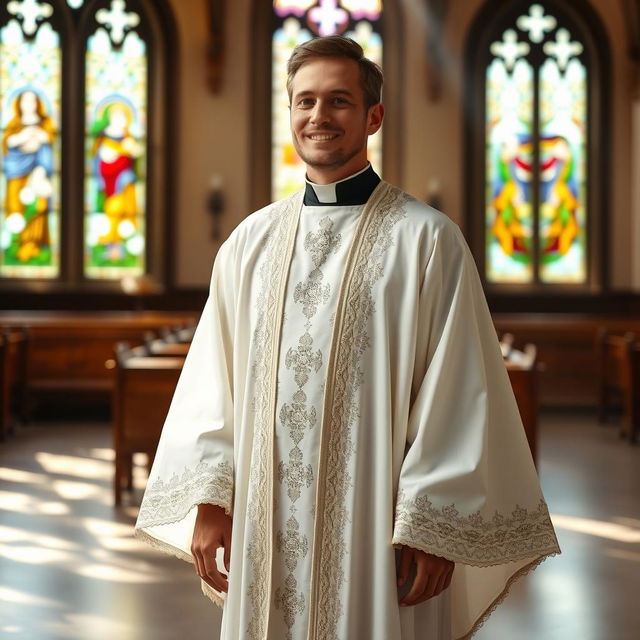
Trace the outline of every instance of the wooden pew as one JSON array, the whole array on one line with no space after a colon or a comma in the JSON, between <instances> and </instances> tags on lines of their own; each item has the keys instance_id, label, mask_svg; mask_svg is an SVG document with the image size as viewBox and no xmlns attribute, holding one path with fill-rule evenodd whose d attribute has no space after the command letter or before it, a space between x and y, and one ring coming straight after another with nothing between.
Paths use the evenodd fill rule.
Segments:
<instances>
[{"instance_id":1,"label":"wooden pew","mask_svg":"<svg viewBox=\"0 0 640 640\"><path fill-rule=\"evenodd\" d=\"M621 435L630 437L632 420L632 402L633 390L631 365L632 355L635 339L635 333L627 332L623 335L612 334L605 328L601 328L598 333L596 351L597 349L599 377L599 403L598 418L601 423L606 422L611 412L612 400L617 399L617 405L621 405L623 410Z\"/></svg>"},{"instance_id":2,"label":"wooden pew","mask_svg":"<svg viewBox=\"0 0 640 640\"><path fill-rule=\"evenodd\" d=\"M23 328L14 330L5 330L0 332L0 440L4 440L13 429L17 419L25 424L27 418L26 377L26 371L28 340L28 331Z\"/></svg>"},{"instance_id":3,"label":"wooden pew","mask_svg":"<svg viewBox=\"0 0 640 640\"><path fill-rule=\"evenodd\" d=\"M50 311L2 311L0 315L0 328L13 329L24 326L29 328L29 340L26 369L27 383L26 393L30 400L44 396L56 397L80 393L103 400L110 397L113 390L113 378L105 368L105 361L113 356L113 345L120 341L141 343L148 331L156 331L165 326L183 327L196 319L196 312L145 311L141 312L119 311L88 311L84 312Z\"/></svg>"},{"instance_id":4,"label":"wooden pew","mask_svg":"<svg viewBox=\"0 0 640 640\"><path fill-rule=\"evenodd\" d=\"M527 344L522 351L511 348L507 357L504 361L516 400L527 439L534 461L537 465L538 445L537 439L538 423L538 375L542 367L537 358L537 350L535 345Z\"/></svg>"},{"instance_id":5,"label":"wooden pew","mask_svg":"<svg viewBox=\"0 0 640 640\"><path fill-rule=\"evenodd\" d=\"M134 453L141 452L148 456L148 464L150 468L159 440L162 429L184 360L180 357L152 357L144 355L138 355L122 343L116 347L115 378L113 397L113 418L114 422L113 441L115 456L114 483L114 502L116 506L121 505L123 488L132 488L132 458Z\"/></svg>"},{"instance_id":6,"label":"wooden pew","mask_svg":"<svg viewBox=\"0 0 640 640\"><path fill-rule=\"evenodd\" d=\"M635 343L630 350L630 361L631 387L629 410L628 430L626 434L630 443L637 443L640 435L640 343Z\"/></svg>"}]
</instances>

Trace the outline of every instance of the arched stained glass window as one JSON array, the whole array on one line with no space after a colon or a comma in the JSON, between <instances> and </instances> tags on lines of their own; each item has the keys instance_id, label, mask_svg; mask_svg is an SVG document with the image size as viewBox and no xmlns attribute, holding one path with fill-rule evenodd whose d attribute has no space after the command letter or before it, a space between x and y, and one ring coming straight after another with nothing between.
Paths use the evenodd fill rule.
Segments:
<instances>
[{"instance_id":1,"label":"arched stained glass window","mask_svg":"<svg viewBox=\"0 0 640 640\"><path fill-rule=\"evenodd\" d=\"M170 233L171 181L153 178L166 175L171 159L170 110L174 100L172 80L175 31L168 0L10 0L0 4L0 252L0 289L26 291L31 287L27 280L40 279L39 292L73 291L77 286L103 292L122 291L121 279L147 274L162 284L170 280L168 261L162 259ZM148 152L149 140L162 141L153 155Z\"/></svg>"},{"instance_id":2,"label":"arched stained glass window","mask_svg":"<svg viewBox=\"0 0 640 640\"><path fill-rule=\"evenodd\" d=\"M288 96L286 89L286 64L295 46L317 36L340 34L353 38L363 47L366 56L382 66L383 54L382 23L382 0L273 0L274 27L272 41L272 199L279 199L299 189L304 180L305 166L295 151L292 143L289 122ZM377 172L382 171L382 131L369 138L369 158Z\"/></svg>"},{"instance_id":3,"label":"arched stained glass window","mask_svg":"<svg viewBox=\"0 0 640 640\"><path fill-rule=\"evenodd\" d=\"M473 249L486 284L498 291L594 291L603 286L605 245L601 231L607 181L605 125L608 111L607 69L609 54L606 35L587 2L522 1L510 3L488 0L477 16L469 32L467 51L467 134L469 164L467 210Z\"/></svg>"},{"instance_id":4,"label":"arched stained glass window","mask_svg":"<svg viewBox=\"0 0 640 640\"><path fill-rule=\"evenodd\" d=\"M13 1L7 4L9 19L0 30L0 122L2 145L0 176L0 278L54 278L58 276L60 265L60 180L61 58L60 35L52 23L54 11L52 5L29 0Z\"/></svg>"},{"instance_id":5,"label":"arched stained glass window","mask_svg":"<svg viewBox=\"0 0 640 640\"><path fill-rule=\"evenodd\" d=\"M147 45L135 29L140 20L138 13L127 10L124 0L112 0L110 8L98 10L96 14L97 28L88 40L86 55L86 103L85 216L85 275L90 278L120 278L126 275L139 275L145 271L145 237L147 130Z\"/></svg>"},{"instance_id":6,"label":"arched stained glass window","mask_svg":"<svg viewBox=\"0 0 640 640\"><path fill-rule=\"evenodd\" d=\"M587 237L588 219L586 174L588 146L587 99L589 88L585 65L581 56L585 47L570 30L559 26L557 19L539 4L532 4L501 37L490 45L492 57L486 70L486 279L493 283L585 283L587 279Z\"/></svg>"}]
</instances>

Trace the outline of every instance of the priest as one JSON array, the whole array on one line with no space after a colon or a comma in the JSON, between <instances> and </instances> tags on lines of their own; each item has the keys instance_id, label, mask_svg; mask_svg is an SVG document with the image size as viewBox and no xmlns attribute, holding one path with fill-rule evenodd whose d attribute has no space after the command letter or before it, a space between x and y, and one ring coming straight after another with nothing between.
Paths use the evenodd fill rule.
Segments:
<instances>
[{"instance_id":1,"label":"priest","mask_svg":"<svg viewBox=\"0 0 640 640\"><path fill-rule=\"evenodd\" d=\"M136 526L138 537L193 564L207 596L223 607L222 640L446 640L470 637L517 578L560 550L540 488L476 268L460 230L450 219L381 179L367 162L367 139L383 124L382 73L354 41L333 35L298 45L287 64L293 144L308 169L303 190L247 217L221 247L215 261L208 298L169 411Z\"/></svg>"}]
</instances>

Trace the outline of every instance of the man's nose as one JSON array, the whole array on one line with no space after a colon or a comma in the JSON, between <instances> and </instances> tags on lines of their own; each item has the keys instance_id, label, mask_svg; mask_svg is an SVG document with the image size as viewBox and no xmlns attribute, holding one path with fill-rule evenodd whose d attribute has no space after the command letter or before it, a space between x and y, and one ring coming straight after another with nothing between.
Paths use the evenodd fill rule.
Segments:
<instances>
[{"instance_id":1,"label":"man's nose","mask_svg":"<svg viewBox=\"0 0 640 640\"><path fill-rule=\"evenodd\" d=\"M328 122L330 118L330 113L327 105L324 101L318 100L315 104L312 111L310 121L314 124L320 124Z\"/></svg>"}]
</instances>

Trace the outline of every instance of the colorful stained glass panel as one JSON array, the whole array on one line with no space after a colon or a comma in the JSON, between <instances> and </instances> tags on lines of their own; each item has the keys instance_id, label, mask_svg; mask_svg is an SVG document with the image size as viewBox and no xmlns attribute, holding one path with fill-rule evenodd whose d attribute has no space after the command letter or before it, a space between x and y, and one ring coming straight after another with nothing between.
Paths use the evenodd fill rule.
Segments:
<instances>
[{"instance_id":1,"label":"colorful stained glass panel","mask_svg":"<svg viewBox=\"0 0 640 640\"><path fill-rule=\"evenodd\" d=\"M584 64L575 58L568 62L565 73L561 72L557 59L547 58L541 68L540 77L540 194L539 236L540 240L540 277L543 282L564 283L583 283L587 280L586 195L587 153L587 76Z\"/></svg>"},{"instance_id":2,"label":"colorful stained glass panel","mask_svg":"<svg viewBox=\"0 0 640 640\"><path fill-rule=\"evenodd\" d=\"M86 59L86 103L85 254L85 275L90 278L113 279L145 272L147 149L147 78L148 70L146 44L135 31L127 31L120 46L115 46L106 28L99 27L88 41Z\"/></svg>"},{"instance_id":3,"label":"colorful stained glass panel","mask_svg":"<svg viewBox=\"0 0 640 640\"><path fill-rule=\"evenodd\" d=\"M0 278L53 278L59 274L60 246L60 165L61 55L59 35L48 22L41 21L52 14L50 5L37 5L35 9L46 9L46 16L42 13L27 16L20 13L19 4L14 4L14 17L0 30L0 122L2 145L0 172ZM27 29L31 38L24 37Z\"/></svg>"},{"instance_id":4,"label":"colorful stained glass panel","mask_svg":"<svg viewBox=\"0 0 640 640\"><path fill-rule=\"evenodd\" d=\"M488 281L496 283L527 283L533 280L532 249L533 225L532 198L532 175L533 70L531 66L524 58L514 59L508 69L509 60L495 57L487 69L486 87L486 276Z\"/></svg>"},{"instance_id":5,"label":"colorful stained glass panel","mask_svg":"<svg viewBox=\"0 0 640 640\"><path fill-rule=\"evenodd\" d=\"M381 0L321 0L317 3L306 0L274 0L274 15L277 25L273 33L272 44L272 196L276 200L300 189L304 182L305 166L295 151L291 138L289 115L289 101L286 89L286 64L295 46L319 35L330 35L340 33L355 40L362 46L367 57L382 65L383 47L381 30L382 4ZM369 159L377 172L381 174L382 162L382 131L369 138L368 149Z\"/></svg>"}]
</instances>

